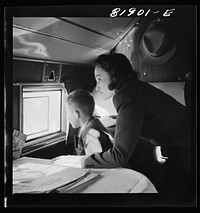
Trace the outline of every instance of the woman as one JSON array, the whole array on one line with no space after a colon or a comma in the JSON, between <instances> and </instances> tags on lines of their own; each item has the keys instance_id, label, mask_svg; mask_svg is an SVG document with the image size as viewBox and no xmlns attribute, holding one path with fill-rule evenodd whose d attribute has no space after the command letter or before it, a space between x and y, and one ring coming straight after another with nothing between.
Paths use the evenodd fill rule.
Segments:
<instances>
[{"instance_id":1,"label":"woman","mask_svg":"<svg viewBox=\"0 0 200 213\"><path fill-rule=\"evenodd\" d=\"M190 159L191 155L190 126L190 120L186 108L173 98L162 91L145 82L140 81L137 77L137 73L133 71L129 60L122 54L101 55L96 61L95 72L95 78L97 83L96 87L99 91L105 100L113 97L113 102L118 114L116 124L113 148L103 152L93 154L84 158L82 162L82 166L87 168L87 165L91 165L95 168L127 167L132 164L131 160L135 150L140 135L141 136L147 138L156 146L161 146L162 155L168 158L166 162L163 166L154 184L159 193L182 193L187 192L190 187Z\"/></svg>"}]
</instances>

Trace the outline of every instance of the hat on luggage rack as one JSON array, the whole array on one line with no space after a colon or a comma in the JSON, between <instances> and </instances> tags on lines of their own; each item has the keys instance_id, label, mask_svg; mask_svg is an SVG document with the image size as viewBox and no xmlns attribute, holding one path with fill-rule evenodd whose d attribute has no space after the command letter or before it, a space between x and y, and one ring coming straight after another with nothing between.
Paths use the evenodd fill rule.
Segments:
<instances>
[{"instance_id":1,"label":"hat on luggage rack","mask_svg":"<svg viewBox=\"0 0 200 213\"><path fill-rule=\"evenodd\" d=\"M166 63L174 54L176 50L176 46L166 32L156 20L153 20L143 32L140 37L139 40L138 46L139 52L143 59L143 61L148 63L158 65Z\"/></svg>"}]
</instances>

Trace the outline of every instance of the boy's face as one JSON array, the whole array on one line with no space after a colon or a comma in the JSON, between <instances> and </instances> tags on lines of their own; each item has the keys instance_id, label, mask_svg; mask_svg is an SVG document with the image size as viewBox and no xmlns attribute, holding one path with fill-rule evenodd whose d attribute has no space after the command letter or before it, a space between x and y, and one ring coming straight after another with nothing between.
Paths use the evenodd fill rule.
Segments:
<instances>
[{"instance_id":1,"label":"boy's face","mask_svg":"<svg viewBox=\"0 0 200 213\"><path fill-rule=\"evenodd\" d=\"M78 118L78 114L77 111L73 108L74 107L68 104L65 104L65 107L67 118L69 122L72 126L73 128L77 128L80 127L80 123Z\"/></svg>"}]
</instances>

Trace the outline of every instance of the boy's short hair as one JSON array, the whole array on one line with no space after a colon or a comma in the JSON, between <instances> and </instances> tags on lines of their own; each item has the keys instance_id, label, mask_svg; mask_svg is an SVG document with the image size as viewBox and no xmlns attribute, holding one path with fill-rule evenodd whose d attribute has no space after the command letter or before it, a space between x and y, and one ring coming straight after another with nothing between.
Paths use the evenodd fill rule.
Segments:
<instances>
[{"instance_id":1,"label":"boy's short hair","mask_svg":"<svg viewBox=\"0 0 200 213\"><path fill-rule=\"evenodd\" d=\"M89 91L81 89L79 89L70 93L66 98L66 102L71 106L72 106L83 113L84 115L88 115L89 116L93 115L95 106L95 102L93 97L91 93Z\"/></svg>"}]
</instances>

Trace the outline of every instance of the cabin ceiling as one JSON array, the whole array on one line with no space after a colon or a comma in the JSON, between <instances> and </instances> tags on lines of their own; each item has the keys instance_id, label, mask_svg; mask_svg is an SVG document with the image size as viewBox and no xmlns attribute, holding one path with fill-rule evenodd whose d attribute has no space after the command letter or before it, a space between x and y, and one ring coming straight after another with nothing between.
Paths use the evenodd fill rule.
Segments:
<instances>
[{"instance_id":1,"label":"cabin ceiling","mask_svg":"<svg viewBox=\"0 0 200 213\"><path fill-rule=\"evenodd\" d=\"M54 61L72 63L91 64L100 54L109 53L135 25L139 18L104 18L90 17L86 18L66 17L13 17L13 57L36 59L47 61Z\"/></svg>"}]
</instances>

